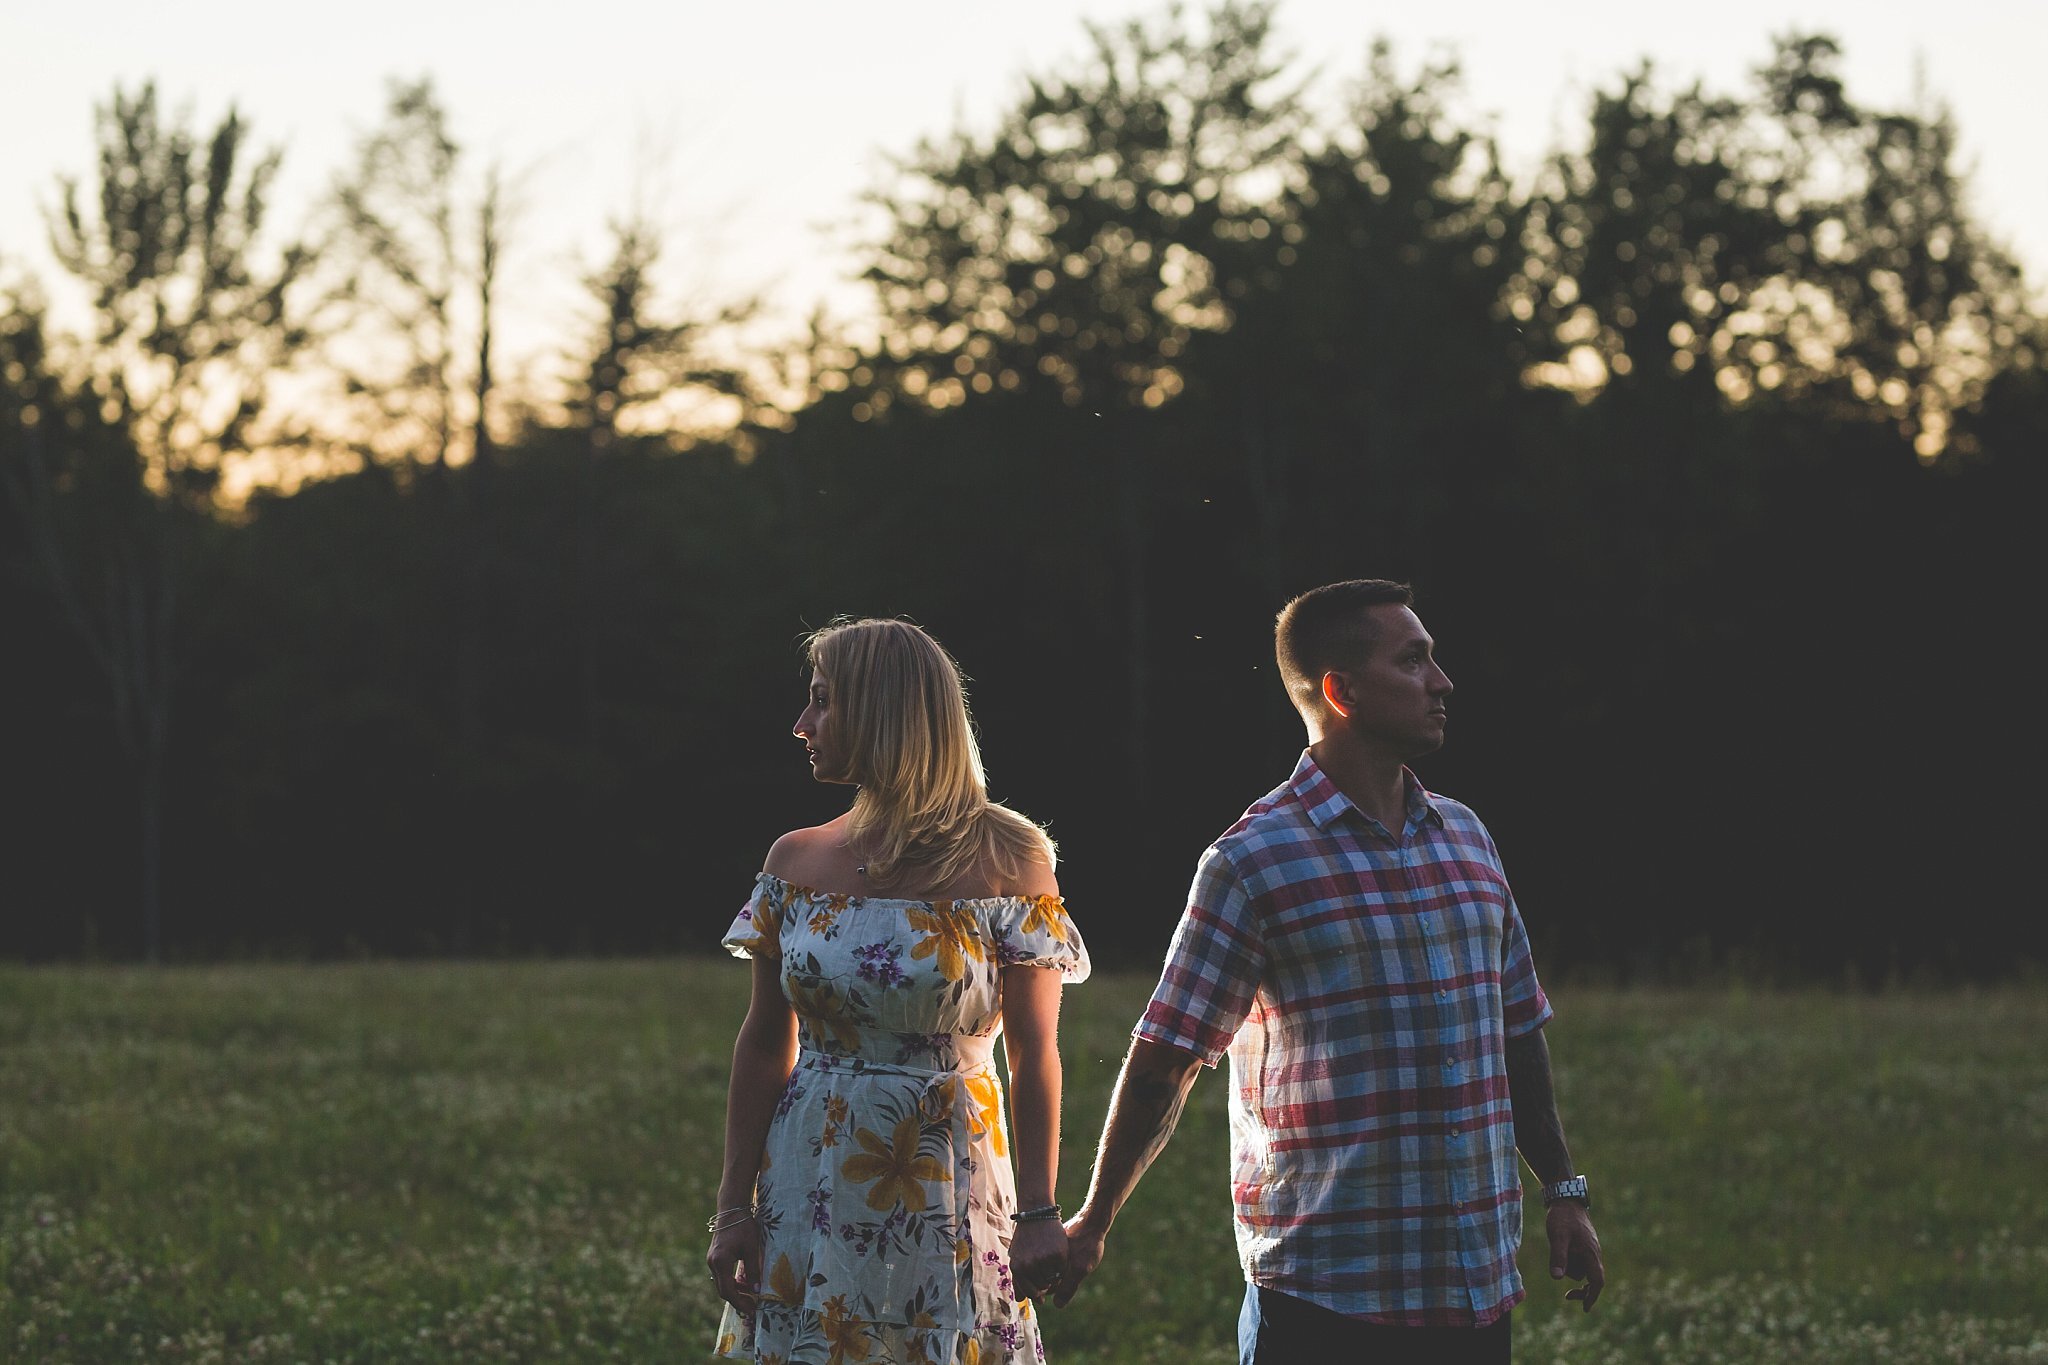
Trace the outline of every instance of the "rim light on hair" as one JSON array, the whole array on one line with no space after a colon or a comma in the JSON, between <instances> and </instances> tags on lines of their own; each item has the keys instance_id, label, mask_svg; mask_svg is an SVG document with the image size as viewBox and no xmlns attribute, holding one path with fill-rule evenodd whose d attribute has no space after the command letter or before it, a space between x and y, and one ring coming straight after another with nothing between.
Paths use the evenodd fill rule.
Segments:
<instances>
[{"instance_id":1,"label":"rim light on hair","mask_svg":"<svg viewBox=\"0 0 2048 1365\"><path fill-rule=\"evenodd\" d=\"M862 852L869 880L880 887L904 880L939 888L979 865L1007 878L1015 877L1026 862L1054 860L1054 845L1041 826L987 798L985 773L969 712L963 677L954 659L919 626L899 619L838 620L807 637L806 657L832 688L834 744L857 791L849 818L849 842Z\"/></svg>"}]
</instances>

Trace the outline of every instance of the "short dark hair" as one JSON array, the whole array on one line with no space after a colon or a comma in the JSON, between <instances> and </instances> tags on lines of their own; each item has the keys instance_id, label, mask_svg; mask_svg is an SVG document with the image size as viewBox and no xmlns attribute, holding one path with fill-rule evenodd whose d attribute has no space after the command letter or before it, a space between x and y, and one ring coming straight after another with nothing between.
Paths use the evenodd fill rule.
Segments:
<instances>
[{"instance_id":1,"label":"short dark hair","mask_svg":"<svg viewBox=\"0 0 2048 1365\"><path fill-rule=\"evenodd\" d=\"M1362 663L1377 642L1377 629L1366 608L1382 605L1413 606L1414 594L1409 584L1383 579L1354 579L1324 585L1296 595L1277 613L1275 629L1276 660L1281 678L1297 708L1306 710L1320 697L1323 674Z\"/></svg>"}]
</instances>

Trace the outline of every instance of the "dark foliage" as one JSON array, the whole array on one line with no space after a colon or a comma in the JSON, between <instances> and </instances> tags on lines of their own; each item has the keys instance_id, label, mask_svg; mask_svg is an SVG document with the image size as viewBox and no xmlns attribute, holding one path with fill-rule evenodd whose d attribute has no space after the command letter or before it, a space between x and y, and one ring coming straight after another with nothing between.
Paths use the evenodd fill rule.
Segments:
<instances>
[{"instance_id":1,"label":"dark foliage","mask_svg":"<svg viewBox=\"0 0 2048 1365\"><path fill-rule=\"evenodd\" d=\"M840 360L783 356L810 396L777 414L685 326L648 313L653 242L633 228L591 292L606 313L563 416L506 433L489 460L451 466L438 445L250 504L180 539L182 668L163 764L164 944L168 956L709 951L776 833L835 814L844 794L811 784L787 729L802 701L799 637L839 613L905 615L929 627L967 667L995 795L1052 825L1068 895L1105 965L1156 963L1200 848L1289 770L1302 739L1271 667L1271 614L1290 593L1341 576L1408 578L1458 689L1450 744L1417 768L1492 824L1546 965L1642 979L1712 968L1820 980L1991 979L2048 961L2048 932L2026 902L2020 823L2040 728L2022 693L2035 593L2031 530L2048 444L2048 381L2017 268L1968 220L1942 116L1859 109L1841 88L1825 38L1783 40L1746 96L1663 90L1645 70L1597 97L1585 141L1519 191L1457 114L1456 72L1371 58L1348 117L1321 128L1287 86L1265 6L1103 32L1075 71L1036 80L998 128L922 147L878 197L890 224L872 255L886 342ZM38 311L19 301L1 332L0 460L69 472L41 487L11 479L8 523L43 530L6 546L0 778L14 814L0 876L0 952L36 958L143 952L134 788L104 676L28 547L117 561L89 513L137 496L150 444L45 354ZM741 430L685 449L623 420L682 384L736 403Z\"/></svg>"}]
</instances>

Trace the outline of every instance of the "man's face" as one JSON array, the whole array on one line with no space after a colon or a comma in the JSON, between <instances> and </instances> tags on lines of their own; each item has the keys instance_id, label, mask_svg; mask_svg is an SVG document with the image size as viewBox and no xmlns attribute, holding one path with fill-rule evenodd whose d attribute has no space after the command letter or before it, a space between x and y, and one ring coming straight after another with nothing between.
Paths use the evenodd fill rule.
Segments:
<instances>
[{"instance_id":1,"label":"man's face","mask_svg":"<svg viewBox=\"0 0 2048 1365\"><path fill-rule=\"evenodd\" d=\"M1437 750L1444 741L1447 718L1445 704L1454 686L1433 655L1434 642L1410 607L1386 604L1367 608L1378 635L1367 660L1360 667L1332 672L1325 680L1326 696L1348 713L1333 722L1357 738L1404 761Z\"/></svg>"}]
</instances>

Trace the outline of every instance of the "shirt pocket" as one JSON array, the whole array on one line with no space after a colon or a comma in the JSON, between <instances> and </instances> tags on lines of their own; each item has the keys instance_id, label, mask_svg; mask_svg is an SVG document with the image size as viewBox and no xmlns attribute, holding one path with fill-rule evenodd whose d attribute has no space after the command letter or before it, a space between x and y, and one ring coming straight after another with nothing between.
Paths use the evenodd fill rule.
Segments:
<instances>
[{"instance_id":1,"label":"shirt pocket","mask_svg":"<svg viewBox=\"0 0 2048 1365\"><path fill-rule=\"evenodd\" d=\"M1454 874L1439 905L1443 948L1458 975L1498 976L1502 967L1510 892L1506 880L1499 872L1482 864L1464 862L1455 865Z\"/></svg>"},{"instance_id":2,"label":"shirt pocket","mask_svg":"<svg viewBox=\"0 0 2048 1365\"><path fill-rule=\"evenodd\" d=\"M1369 988L1383 977L1379 957L1383 947L1381 930L1371 922L1376 916L1358 904L1326 902L1286 917L1270 928L1267 939L1268 970L1276 979L1280 996L1295 1000L1352 989Z\"/></svg>"}]
</instances>

